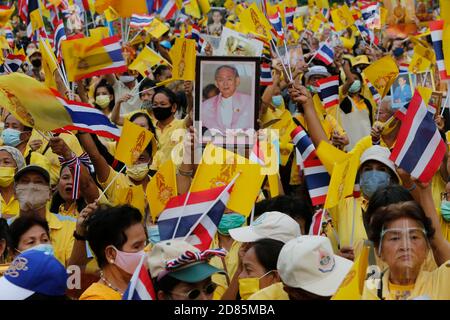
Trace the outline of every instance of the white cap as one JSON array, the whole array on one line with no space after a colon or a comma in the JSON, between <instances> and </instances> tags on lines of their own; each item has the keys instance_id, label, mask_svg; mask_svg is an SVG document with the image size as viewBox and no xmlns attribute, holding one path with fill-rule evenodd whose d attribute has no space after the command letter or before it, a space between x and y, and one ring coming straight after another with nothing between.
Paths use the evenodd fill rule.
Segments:
<instances>
[{"instance_id":1,"label":"white cap","mask_svg":"<svg viewBox=\"0 0 450 320\"><path fill-rule=\"evenodd\" d=\"M299 224L296 221L286 214L276 211L271 212L266 212L259 217L249 226L237 228L229 230L230 236L235 240L241 242L254 242L264 238L267 238L281 241L285 243L292 239L301 236L301 232Z\"/></svg>"},{"instance_id":2,"label":"white cap","mask_svg":"<svg viewBox=\"0 0 450 320\"><path fill-rule=\"evenodd\" d=\"M301 236L286 243L283 247L280 253L277 264L278 271L283 283L288 286L294 288L299 288L320 296L333 296L352 266L353 262L339 256L334 255L330 241L327 237L317 236Z\"/></svg>"},{"instance_id":3,"label":"white cap","mask_svg":"<svg viewBox=\"0 0 450 320\"><path fill-rule=\"evenodd\" d=\"M309 77L316 75L320 75L326 77L332 76L331 75L326 68L327 67L322 66L318 65L320 66L313 66L309 68L308 72L306 72L305 76L305 80L308 81Z\"/></svg>"},{"instance_id":4,"label":"white cap","mask_svg":"<svg viewBox=\"0 0 450 320\"><path fill-rule=\"evenodd\" d=\"M361 155L360 162L360 168L366 162L371 160L380 162L381 163L385 165L390 169L391 169L398 179L398 181L401 181L400 177L399 177L394 165L393 161L389 159L391 153L389 149L385 147L382 147L378 145L374 145L364 151L365 152Z\"/></svg>"}]
</instances>

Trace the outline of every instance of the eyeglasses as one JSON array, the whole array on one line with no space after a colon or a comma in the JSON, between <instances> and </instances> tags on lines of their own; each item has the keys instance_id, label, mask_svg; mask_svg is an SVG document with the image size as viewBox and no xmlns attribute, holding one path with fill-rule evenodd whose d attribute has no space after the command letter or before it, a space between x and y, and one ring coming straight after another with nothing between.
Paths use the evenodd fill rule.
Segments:
<instances>
[{"instance_id":1,"label":"eyeglasses","mask_svg":"<svg viewBox=\"0 0 450 320\"><path fill-rule=\"evenodd\" d=\"M182 296L186 297L190 300L195 300L200 296L201 292L203 292L207 295L211 295L215 290L217 286L215 283L211 282L202 289L201 290L197 288L194 289L186 293L170 292L170 294L173 294Z\"/></svg>"}]
</instances>

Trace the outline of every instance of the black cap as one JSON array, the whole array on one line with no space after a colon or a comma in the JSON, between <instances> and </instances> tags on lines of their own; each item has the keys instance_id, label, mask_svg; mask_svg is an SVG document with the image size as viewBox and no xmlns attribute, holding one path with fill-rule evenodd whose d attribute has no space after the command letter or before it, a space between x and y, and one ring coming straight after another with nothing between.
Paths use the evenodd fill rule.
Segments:
<instances>
[{"instance_id":1,"label":"black cap","mask_svg":"<svg viewBox=\"0 0 450 320\"><path fill-rule=\"evenodd\" d=\"M29 172L36 172L42 175L47 182L50 183L50 176L48 171L42 167L37 165L29 165L24 167L17 172L14 177L14 181L16 182L25 174Z\"/></svg>"}]
</instances>

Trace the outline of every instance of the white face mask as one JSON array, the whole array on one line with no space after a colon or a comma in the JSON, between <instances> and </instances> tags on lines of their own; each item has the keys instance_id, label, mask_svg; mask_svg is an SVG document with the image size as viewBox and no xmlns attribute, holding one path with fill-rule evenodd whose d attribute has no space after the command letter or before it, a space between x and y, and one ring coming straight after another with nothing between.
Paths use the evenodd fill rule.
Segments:
<instances>
[{"instance_id":1,"label":"white face mask","mask_svg":"<svg viewBox=\"0 0 450 320\"><path fill-rule=\"evenodd\" d=\"M136 79L132 76L120 76L119 79L121 82L126 83L132 82Z\"/></svg>"},{"instance_id":2,"label":"white face mask","mask_svg":"<svg viewBox=\"0 0 450 320\"><path fill-rule=\"evenodd\" d=\"M31 183L25 184L20 184L16 186L16 190L17 198L19 202L20 206L20 210L26 211L37 210L43 208L46 204L50 197L50 189L48 185L39 184Z\"/></svg>"}]
</instances>

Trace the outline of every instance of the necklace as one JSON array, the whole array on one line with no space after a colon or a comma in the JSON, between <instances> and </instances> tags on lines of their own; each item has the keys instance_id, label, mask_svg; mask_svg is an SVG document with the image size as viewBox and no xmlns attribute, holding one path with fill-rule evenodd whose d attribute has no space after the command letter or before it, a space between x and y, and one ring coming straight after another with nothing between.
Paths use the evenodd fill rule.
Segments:
<instances>
[{"instance_id":1,"label":"necklace","mask_svg":"<svg viewBox=\"0 0 450 320\"><path fill-rule=\"evenodd\" d=\"M103 271L100 271L100 277L103 282L109 287L120 294L122 297L123 295L123 291L112 285L104 276L104 275Z\"/></svg>"}]
</instances>

